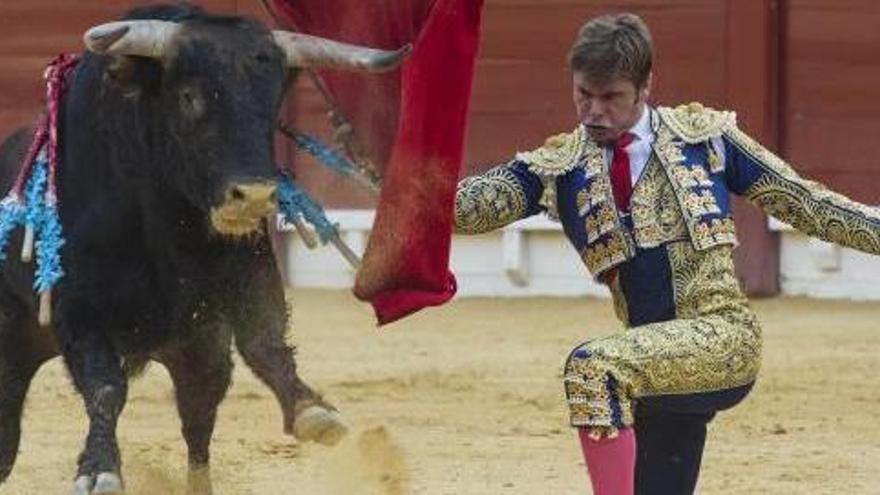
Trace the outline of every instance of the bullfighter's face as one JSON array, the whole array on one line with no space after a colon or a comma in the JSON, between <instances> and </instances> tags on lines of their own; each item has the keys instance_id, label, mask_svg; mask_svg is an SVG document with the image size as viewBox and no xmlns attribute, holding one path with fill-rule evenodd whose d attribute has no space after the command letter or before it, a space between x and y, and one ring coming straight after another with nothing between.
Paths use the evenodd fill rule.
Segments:
<instances>
[{"instance_id":1,"label":"bullfighter's face","mask_svg":"<svg viewBox=\"0 0 880 495\"><path fill-rule=\"evenodd\" d=\"M576 70L573 74L573 99L578 117L585 126L590 137L601 144L610 144L637 123L643 111L650 92L651 80L650 76L643 88L637 88L633 82L625 78L615 77L609 80L592 78L585 73Z\"/></svg>"}]
</instances>

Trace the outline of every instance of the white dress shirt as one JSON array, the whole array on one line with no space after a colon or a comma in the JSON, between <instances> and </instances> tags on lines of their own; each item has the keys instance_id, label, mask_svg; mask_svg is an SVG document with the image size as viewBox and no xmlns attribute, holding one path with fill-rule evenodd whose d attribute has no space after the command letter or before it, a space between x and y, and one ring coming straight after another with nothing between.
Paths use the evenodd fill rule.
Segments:
<instances>
[{"instance_id":1,"label":"white dress shirt","mask_svg":"<svg viewBox=\"0 0 880 495\"><path fill-rule=\"evenodd\" d=\"M624 150L629 154L631 178L631 184L635 185L641 175L645 169L652 152L655 136L651 124L653 110L649 106L645 105L643 109L642 114L634 126L629 129L629 132L635 136L633 140ZM613 146L606 146L604 155L605 159L606 170L610 170L611 163L613 158Z\"/></svg>"},{"instance_id":2,"label":"white dress shirt","mask_svg":"<svg viewBox=\"0 0 880 495\"><path fill-rule=\"evenodd\" d=\"M645 104L642 114L634 126L628 130L635 136L632 142L625 148L630 160L631 184L635 185L643 173L651 157L656 136L651 122L656 118L654 109ZM712 145L720 160L722 170L725 163L725 153L723 141L720 137L711 139ZM613 158L613 150L612 146L606 146L604 151L606 170L610 170L611 163Z\"/></svg>"}]
</instances>

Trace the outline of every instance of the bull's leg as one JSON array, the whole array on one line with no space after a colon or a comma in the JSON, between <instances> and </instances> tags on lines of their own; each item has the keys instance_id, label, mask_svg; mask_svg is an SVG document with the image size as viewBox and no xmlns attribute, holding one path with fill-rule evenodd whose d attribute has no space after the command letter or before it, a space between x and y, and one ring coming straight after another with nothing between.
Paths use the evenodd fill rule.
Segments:
<instances>
[{"instance_id":1,"label":"bull's leg","mask_svg":"<svg viewBox=\"0 0 880 495\"><path fill-rule=\"evenodd\" d=\"M210 495L212 491L209 463L209 447L215 425L218 406L224 397L231 380L232 362L230 358L230 336L228 332L199 332L205 337L198 337L184 345L163 354L161 360L168 369L174 383L176 399L181 423L182 433L188 448L189 473L188 478L188 492L193 495Z\"/></svg>"},{"instance_id":2,"label":"bull's leg","mask_svg":"<svg viewBox=\"0 0 880 495\"><path fill-rule=\"evenodd\" d=\"M257 260L249 269L250 277L247 284L234 294L238 301L229 307L241 308L237 314L232 314L236 345L245 362L253 371L273 392L280 404L284 420L284 431L302 440L316 441L330 446L339 442L347 430L336 409L316 393L298 376L293 348L286 343L287 311L282 282L269 246L266 242Z\"/></svg>"},{"instance_id":3,"label":"bull's leg","mask_svg":"<svg viewBox=\"0 0 880 495\"><path fill-rule=\"evenodd\" d=\"M20 424L23 402L34 371L30 370L11 368L5 365L0 365L0 485L4 482L11 472L18 452L20 437Z\"/></svg>"},{"instance_id":4,"label":"bull's leg","mask_svg":"<svg viewBox=\"0 0 880 495\"><path fill-rule=\"evenodd\" d=\"M56 354L50 334L44 330L37 328L36 322L22 316L19 305L10 299L0 297L0 301L3 305L0 309L0 485L9 476L17 456L20 439L21 418L24 400L31 380L42 363Z\"/></svg>"},{"instance_id":5,"label":"bull's leg","mask_svg":"<svg viewBox=\"0 0 880 495\"><path fill-rule=\"evenodd\" d=\"M120 456L116 435L116 426L127 397L127 382L122 369L121 360L105 337L94 332L77 332L69 327L60 329L59 334L67 337L62 344L62 353L75 386L83 398L90 423L85 445L78 461L78 472L73 491L74 495L103 495L123 493Z\"/></svg>"}]
</instances>

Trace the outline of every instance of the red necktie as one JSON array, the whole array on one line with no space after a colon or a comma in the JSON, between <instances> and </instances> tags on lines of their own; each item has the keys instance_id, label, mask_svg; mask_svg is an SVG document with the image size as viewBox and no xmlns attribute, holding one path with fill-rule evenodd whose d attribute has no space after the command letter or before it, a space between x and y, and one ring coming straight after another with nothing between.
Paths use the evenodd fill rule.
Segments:
<instances>
[{"instance_id":1,"label":"red necktie","mask_svg":"<svg viewBox=\"0 0 880 495\"><path fill-rule=\"evenodd\" d=\"M634 140L635 135L631 133L624 133L612 144L613 150L613 155L610 173L613 195L618 209L623 212L629 211L629 205L632 192L631 172L629 155L625 149Z\"/></svg>"}]
</instances>

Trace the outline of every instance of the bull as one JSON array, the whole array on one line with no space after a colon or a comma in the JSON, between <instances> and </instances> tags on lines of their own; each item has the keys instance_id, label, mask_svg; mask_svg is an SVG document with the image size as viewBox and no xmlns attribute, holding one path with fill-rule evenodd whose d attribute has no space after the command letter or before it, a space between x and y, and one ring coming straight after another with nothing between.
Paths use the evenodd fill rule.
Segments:
<instances>
[{"instance_id":1,"label":"bull","mask_svg":"<svg viewBox=\"0 0 880 495\"><path fill-rule=\"evenodd\" d=\"M267 232L266 217L275 211L274 123L287 86L299 70L309 67L377 71L395 68L407 50L381 51L286 32L272 31L253 19L212 15L190 5L145 7L129 12L121 21L98 26L85 33L86 54L67 80L68 90L60 106L58 191L61 221L67 240L62 252L66 275L54 289L52 325L41 328L32 292L33 268L23 263L7 259L0 274L0 485L11 472L19 446L22 406L32 377L44 362L60 354L88 413L89 426L72 491L77 495L123 493L124 486L115 426L126 402L128 378L153 360L165 366L172 378L183 436L188 448L190 492L210 493L209 448L218 407L230 383L233 341L244 361L276 396L282 411L284 431L301 439L334 443L346 429L334 409L298 376L293 350L286 342L287 314L283 288ZM28 146L27 132L19 132L0 147L0 187L8 190Z\"/></svg>"}]
</instances>

